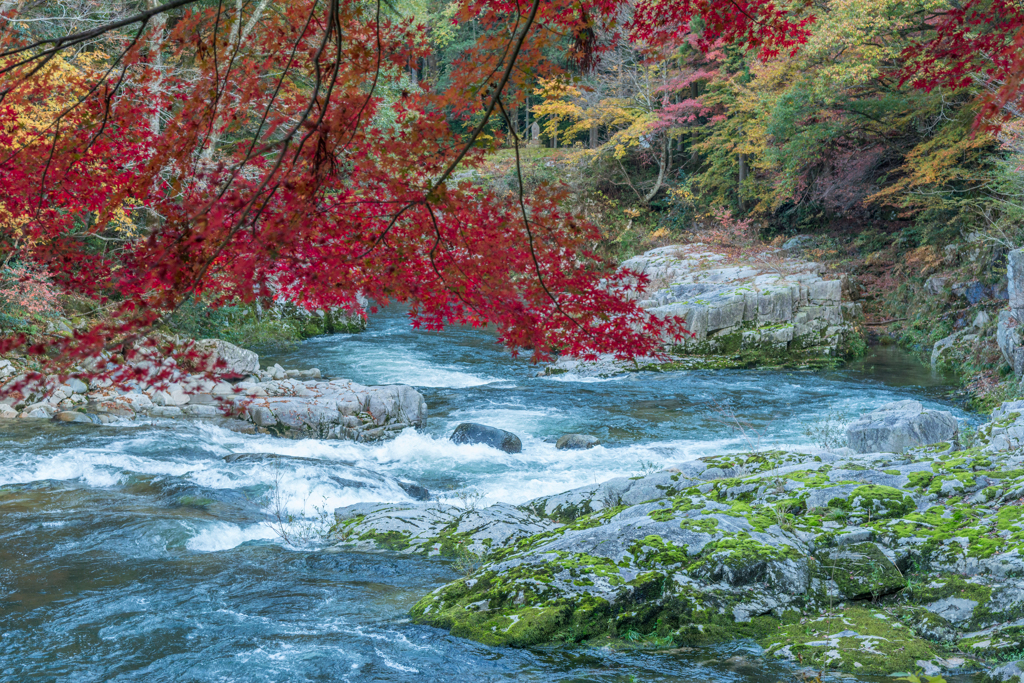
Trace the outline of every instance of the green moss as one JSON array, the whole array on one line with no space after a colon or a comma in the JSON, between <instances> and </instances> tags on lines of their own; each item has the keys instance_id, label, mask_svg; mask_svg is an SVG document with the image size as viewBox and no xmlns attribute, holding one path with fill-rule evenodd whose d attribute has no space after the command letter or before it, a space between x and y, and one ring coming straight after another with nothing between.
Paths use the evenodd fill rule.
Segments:
<instances>
[{"instance_id":1,"label":"green moss","mask_svg":"<svg viewBox=\"0 0 1024 683\"><path fill-rule=\"evenodd\" d=\"M930 483L934 475L929 472L919 471L909 473L907 476L910 481L910 487L918 489L922 489Z\"/></svg>"},{"instance_id":2,"label":"green moss","mask_svg":"<svg viewBox=\"0 0 1024 683\"><path fill-rule=\"evenodd\" d=\"M815 571L819 578L833 580L843 595L849 599L873 599L899 591L906 587L907 583L903 575L881 551L875 543L861 543L842 547L822 550L818 553Z\"/></svg>"},{"instance_id":3,"label":"green moss","mask_svg":"<svg viewBox=\"0 0 1024 683\"><path fill-rule=\"evenodd\" d=\"M411 534L408 532L392 531L381 533L369 531L358 536L359 540L364 541L369 540L374 542L381 548L394 551L403 551L411 546L410 540Z\"/></svg>"},{"instance_id":4,"label":"green moss","mask_svg":"<svg viewBox=\"0 0 1024 683\"><path fill-rule=\"evenodd\" d=\"M1018 626L1012 626L1007 628L997 629L991 632L971 636L957 640L957 647L963 652L986 659L1002 661L1019 659L1024 648L1024 627Z\"/></svg>"},{"instance_id":5,"label":"green moss","mask_svg":"<svg viewBox=\"0 0 1024 683\"><path fill-rule=\"evenodd\" d=\"M865 485L857 488L852 491L849 497L851 509L865 514L871 519L884 519L900 517L916 509L916 505L911 497L899 490L891 487L876 485Z\"/></svg>"},{"instance_id":6,"label":"green moss","mask_svg":"<svg viewBox=\"0 0 1024 683\"><path fill-rule=\"evenodd\" d=\"M799 623L783 625L774 633L760 640L768 656L790 656L805 666L868 675L887 675L896 671L913 672L922 670L917 661L932 661L940 655L940 649L916 635L912 629L880 610L862 607L850 606L832 615L803 619Z\"/></svg>"}]
</instances>

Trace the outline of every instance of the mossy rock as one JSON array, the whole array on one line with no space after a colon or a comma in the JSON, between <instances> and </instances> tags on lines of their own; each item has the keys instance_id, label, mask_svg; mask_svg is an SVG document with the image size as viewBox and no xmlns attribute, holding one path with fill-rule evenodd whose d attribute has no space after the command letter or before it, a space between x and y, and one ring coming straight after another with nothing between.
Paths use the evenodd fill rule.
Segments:
<instances>
[{"instance_id":1,"label":"mossy rock","mask_svg":"<svg viewBox=\"0 0 1024 683\"><path fill-rule=\"evenodd\" d=\"M874 520L902 517L917 509L913 498L898 489L881 485L865 485L857 488L851 492L848 499L852 510L859 514L865 514Z\"/></svg>"},{"instance_id":2,"label":"mossy rock","mask_svg":"<svg viewBox=\"0 0 1024 683\"><path fill-rule=\"evenodd\" d=\"M932 662L940 656L937 647L918 636L912 629L881 610L856 606L851 606L832 614L803 619L796 623L782 625L776 632L760 641L767 655L792 659L805 666L866 675L887 675L896 672L918 672L923 668L917 662Z\"/></svg>"},{"instance_id":3,"label":"mossy rock","mask_svg":"<svg viewBox=\"0 0 1024 683\"><path fill-rule=\"evenodd\" d=\"M907 586L906 580L898 569L874 543L865 542L852 545L822 550L817 554L818 562L817 569L820 577L833 580L843 595L848 599L854 600L879 597L891 594L903 589Z\"/></svg>"}]
</instances>

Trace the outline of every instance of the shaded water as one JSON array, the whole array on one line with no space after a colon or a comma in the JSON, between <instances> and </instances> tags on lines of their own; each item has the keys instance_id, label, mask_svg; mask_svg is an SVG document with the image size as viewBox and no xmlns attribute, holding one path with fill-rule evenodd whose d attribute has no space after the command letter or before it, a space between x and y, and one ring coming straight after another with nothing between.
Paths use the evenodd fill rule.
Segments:
<instances>
[{"instance_id":1,"label":"shaded water","mask_svg":"<svg viewBox=\"0 0 1024 683\"><path fill-rule=\"evenodd\" d=\"M441 333L413 332L399 311L377 315L366 334L317 338L262 358L289 367L319 367L325 374L370 383L404 382L420 387L430 407L429 425L386 444L367 445L237 434L212 423L151 420L119 426L11 424L0 427L0 681L706 681L774 681L791 676L787 667L760 662L755 645L739 643L711 650L658 653L618 653L598 648L517 650L490 648L407 622L407 610L419 597L458 575L448 562L383 554L330 553L289 548L266 520L268 510L306 519L356 501L409 501L409 482L425 486L437 497L457 500L461 494L516 503L541 495L712 453L808 443L806 425L832 417L848 419L887 401L913 397L969 418L948 403L948 382L895 350L885 349L848 368L833 372L743 371L644 373L602 380L536 376L538 368L508 358L486 331L457 329ZM515 431L524 441L524 452L512 456L481 446L454 446L442 438L461 421L478 421ZM601 436L604 445L585 452L559 453L551 441L568 430ZM287 457L223 458L238 453L271 453ZM298 534L302 525L283 525L280 529Z\"/></svg>"}]
</instances>

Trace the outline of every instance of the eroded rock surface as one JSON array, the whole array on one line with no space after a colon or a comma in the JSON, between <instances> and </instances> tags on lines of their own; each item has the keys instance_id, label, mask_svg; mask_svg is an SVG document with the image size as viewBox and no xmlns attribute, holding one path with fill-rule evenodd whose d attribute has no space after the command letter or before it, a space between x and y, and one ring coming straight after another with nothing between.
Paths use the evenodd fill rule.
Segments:
<instances>
[{"instance_id":1,"label":"eroded rock surface","mask_svg":"<svg viewBox=\"0 0 1024 683\"><path fill-rule=\"evenodd\" d=\"M846 319L857 312L854 304L844 304L841 280L824 278L820 264L780 256L769 261L749 260L738 262L701 245L661 247L624 262L621 267L648 275L652 281L649 298L640 304L658 316L679 315L686 319L688 329L695 335L672 350L683 354L740 356L748 363L813 364L847 355L852 331Z\"/></svg>"},{"instance_id":2,"label":"eroded rock surface","mask_svg":"<svg viewBox=\"0 0 1024 683\"><path fill-rule=\"evenodd\" d=\"M437 502L414 504L393 504L363 503L336 509L335 514L338 525L337 536L343 546L355 549L374 549L383 548L408 553L416 553L457 558L469 554L478 557L488 554L491 550L512 545L525 538L554 528L555 523L516 506L501 503L480 509L468 509Z\"/></svg>"}]
</instances>

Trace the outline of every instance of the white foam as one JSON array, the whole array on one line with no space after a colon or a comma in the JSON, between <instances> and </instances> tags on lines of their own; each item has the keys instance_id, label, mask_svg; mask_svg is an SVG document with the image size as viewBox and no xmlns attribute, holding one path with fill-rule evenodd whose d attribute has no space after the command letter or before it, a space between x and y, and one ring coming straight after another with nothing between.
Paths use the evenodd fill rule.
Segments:
<instances>
[{"instance_id":1,"label":"white foam","mask_svg":"<svg viewBox=\"0 0 1024 683\"><path fill-rule=\"evenodd\" d=\"M443 388L467 388L505 381L499 378L478 375L460 370L457 366L436 364L414 351L400 345L384 346L362 342L356 343L349 342L334 349L350 357L354 355L360 359L349 365L363 380L378 384L405 384L418 387Z\"/></svg>"},{"instance_id":2,"label":"white foam","mask_svg":"<svg viewBox=\"0 0 1024 683\"><path fill-rule=\"evenodd\" d=\"M406 673L419 673L419 670L414 668L402 665L397 663L392 660L378 648L374 648L377 655L387 667Z\"/></svg>"},{"instance_id":3,"label":"white foam","mask_svg":"<svg viewBox=\"0 0 1024 683\"><path fill-rule=\"evenodd\" d=\"M488 425L513 432L523 438L528 438L532 434L555 431L575 425L577 420L571 415L557 408L545 407L527 407L512 401L501 403L494 402L484 405L454 411L448 417L445 432L449 433L460 423L469 422Z\"/></svg>"},{"instance_id":4,"label":"white foam","mask_svg":"<svg viewBox=\"0 0 1024 683\"><path fill-rule=\"evenodd\" d=\"M81 481L92 487L103 488L115 486L122 482L125 471L169 475L182 475L190 471L190 465L185 463L145 458L114 451L99 451L87 449L71 449L42 459L30 459L7 461L0 469L0 484L15 484L46 480L71 481ZM198 463L197 467L203 467L203 463Z\"/></svg>"},{"instance_id":5,"label":"white foam","mask_svg":"<svg viewBox=\"0 0 1024 683\"><path fill-rule=\"evenodd\" d=\"M206 523L197 534L186 542L186 547L190 550L201 552L214 552L232 549L248 541L273 539L278 537L275 531L266 525L262 524L248 525L244 527L226 522L215 521Z\"/></svg>"}]
</instances>

